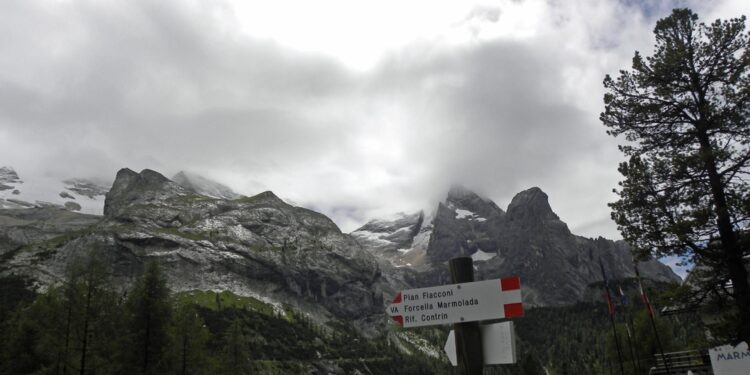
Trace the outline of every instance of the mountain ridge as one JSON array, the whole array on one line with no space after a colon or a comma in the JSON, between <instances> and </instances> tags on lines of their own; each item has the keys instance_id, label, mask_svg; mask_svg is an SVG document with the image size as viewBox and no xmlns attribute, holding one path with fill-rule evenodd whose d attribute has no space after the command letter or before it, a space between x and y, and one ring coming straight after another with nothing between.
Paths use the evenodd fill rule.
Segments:
<instances>
[{"instance_id":1,"label":"mountain ridge","mask_svg":"<svg viewBox=\"0 0 750 375\"><path fill-rule=\"evenodd\" d=\"M588 285L601 279L597 263L601 259L613 278L632 276L627 244L603 239L589 239L573 235L549 206L548 196L536 187L517 194L505 211L488 199L455 185L435 209L397 215L393 220L373 220L351 234L346 234L326 215L307 209L290 205L270 191L231 199L204 195L148 168L138 172L125 168L119 170L104 199L103 216L82 215L51 207L22 210L0 210L0 275L18 273L35 279L39 288L56 283L63 275L69 260L94 250L105 252L118 280L127 285L142 272L144 261L156 258L164 265L174 290L225 290L277 304L288 304L322 322L334 319L351 320L360 330L374 334L387 322L381 308L397 290L448 283L446 261L455 256L473 256L478 280L517 274L522 277L526 302L532 305L562 305L581 301ZM675 281L667 267L653 261L642 264L643 275L657 280Z\"/></svg>"},{"instance_id":2,"label":"mountain ridge","mask_svg":"<svg viewBox=\"0 0 750 375\"><path fill-rule=\"evenodd\" d=\"M134 281L142 271L146 260L155 259L161 263L174 291L205 290L227 290L239 295L257 298L269 303L289 305L321 322L344 318L366 333L379 331L386 321L382 316L383 292L391 290L382 278L375 258L360 247L350 236L343 234L333 221L320 213L286 204L272 192L231 200L214 198L190 192L157 172L148 169L138 172L123 167L119 172L106 197L104 216L88 218L82 225L74 228L59 228L54 220L62 215L79 215L52 208L38 208L26 210L0 210L0 237L5 245L0 263L0 275L19 274L34 279L38 286L52 285L63 278L69 260L92 251L101 251L113 268L113 278L124 286ZM56 229L50 233L36 233L18 215L38 214L38 227Z\"/></svg>"},{"instance_id":3,"label":"mountain ridge","mask_svg":"<svg viewBox=\"0 0 750 375\"><path fill-rule=\"evenodd\" d=\"M420 238L420 246L415 246L416 236L411 237L411 245L404 246L410 239L401 237L398 243L393 241L393 234L385 230L372 233L373 220L351 233L369 251L402 272L406 269L415 271L417 280L422 279L424 283L447 282L447 260L457 256L471 256L475 261L475 268L479 278L496 278L512 275L521 275L524 285L526 303L537 305L560 305L571 304L585 299L584 292L588 285L602 280L599 264L601 260L611 278L627 278L635 276L631 255L626 242L608 240L601 237L594 239L576 236L550 207L547 194L536 186L518 193L504 210L490 200L461 187L452 187L443 201L439 202L432 218L417 225L416 220L409 221L404 218L416 218L417 214L404 214L398 228L417 228L411 231L419 232L429 225L429 239ZM663 282L680 282L679 277L668 267L655 260L647 260L639 265L644 277ZM393 227L389 222L379 221L379 228Z\"/></svg>"}]
</instances>

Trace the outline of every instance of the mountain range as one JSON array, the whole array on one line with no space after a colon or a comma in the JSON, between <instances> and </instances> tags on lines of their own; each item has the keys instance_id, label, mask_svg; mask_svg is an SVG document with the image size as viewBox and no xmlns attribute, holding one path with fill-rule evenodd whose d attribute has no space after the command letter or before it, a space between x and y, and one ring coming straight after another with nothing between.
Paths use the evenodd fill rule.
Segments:
<instances>
[{"instance_id":1,"label":"mountain range","mask_svg":"<svg viewBox=\"0 0 750 375\"><path fill-rule=\"evenodd\" d=\"M142 273L145 260L158 258L174 291L227 290L241 296L251 296L276 307L281 314L288 306L321 322L333 320L346 321L366 335L379 335L387 321L383 307L399 289L448 283L447 261L456 256L472 256L478 280L517 275L521 277L525 303L537 306L566 305L585 299L587 287L601 280L600 261L612 279L634 277L632 260L626 242L576 237L550 208L546 194L537 187L518 193L504 211L491 201L461 187L454 187L434 210L399 215L387 220L373 220L350 234L343 233L332 220L322 214L288 204L269 191L248 198L200 176L180 172L171 179L155 171L121 169L105 195L100 216L73 212L60 205L33 205L25 209L0 209L0 276L19 275L33 280L36 287L42 289L63 279L69 261L94 250L103 253L112 267L113 277L126 286ZM680 278L659 261L641 262L642 275L655 281L678 282ZM1 181L4 186L20 187L17 176Z\"/></svg>"},{"instance_id":2,"label":"mountain range","mask_svg":"<svg viewBox=\"0 0 750 375\"><path fill-rule=\"evenodd\" d=\"M411 214L401 214L390 220L372 220L352 233L363 246L395 268L414 270L424 286L448 283L448 260L457 256L469 256L473 257L477 279L489 279L517 275L521 277L524 288L525 303L538 306L565 305L585 299L587 286L602 280L601 263L611 279L632 278L635 274L629 247L624 241L613 241L601 237L594 239L574 235L553 211L544 192L536 187L518 193L504 211L492 201L464 188L456 186L450 189L445 200L429 213L423 211ZM647 278L662 282L679 282L680 278L670 268L655 260L639 263L639 268Z\"/></svg>"}]
</instances>

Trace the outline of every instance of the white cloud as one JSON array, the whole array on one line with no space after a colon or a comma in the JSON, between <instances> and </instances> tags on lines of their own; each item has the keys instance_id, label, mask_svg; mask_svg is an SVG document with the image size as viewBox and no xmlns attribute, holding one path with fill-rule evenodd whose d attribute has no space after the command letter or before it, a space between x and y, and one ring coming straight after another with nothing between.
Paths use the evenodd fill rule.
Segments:
<instances>
[{"instance_id":1,"label":"white cloud","mask_svg":"<svg viewBox=\"0 0 750 375\"><path fill-rule=\"evenodd\" d=\"M7 1L0 4L0 164L14 165L22 175L95 176L111 179L119 167L158 169L168 175L184 168L215 178L248 195L269 189L284 197L327 213L345 230L351 230L371 217L424 208L455 182L461 182L494 199L502 207L520 190L537 185L548 193L553 208L576 234L618 237L605 203L614 200L611 190L619 179L615 168L622 157L600 123L603 75L628 67L634 51L651 52L653 22L669 12L669 6L610 1L498 1L477 3L445 1L375 2L331 1L314 2L102 1L50 1ZM750 13L745 2L694 3L700 15L723 16Z\"/></svg>"}]
</instances>

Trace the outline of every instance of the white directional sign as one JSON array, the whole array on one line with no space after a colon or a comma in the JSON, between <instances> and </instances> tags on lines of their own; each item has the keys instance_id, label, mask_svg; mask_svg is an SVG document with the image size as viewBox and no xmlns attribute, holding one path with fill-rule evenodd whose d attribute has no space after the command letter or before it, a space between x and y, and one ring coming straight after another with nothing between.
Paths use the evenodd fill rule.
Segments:
<instances>
[{"instance_id":1,"label":"white directional sign","mask_svg":"<svg viewBox=\"0 0 750 375\"><path fill-rule=\"evenodd\" d=\"M412 327L518 317L523 316L523 309L520 284L520 280L517 276L500 279L447 285L417 289L405 290L397 294L392 303L386 310L390 317L404 327Z\"/></svg>"},{"instance_id":2,"label":"white directional sign","mask_svg":"<svg viewBox=\"0 0 750 375\"><path fill-rule=\"evenodd\" d=\"M484 365L500 364L511 364L516 363L516 353L514 327L512 321L506 321L493 324L479 326L482 343ZM451 330L445 345L444 349L452 365L457 367L457 358L455 338L455 332Z\"/></svg>"},{"instance_id":3,"label":"white directional sign","mask_svg":"<svg viewBox=\"0 0 750 375\"><path fill-rule=\"evenodd\" d=\"M750 370L750 351L747 343L741 342L738 346L726 345L710 349L709 353L714 374L719 375L746 375Z\"/></svg>"}]
</instances>

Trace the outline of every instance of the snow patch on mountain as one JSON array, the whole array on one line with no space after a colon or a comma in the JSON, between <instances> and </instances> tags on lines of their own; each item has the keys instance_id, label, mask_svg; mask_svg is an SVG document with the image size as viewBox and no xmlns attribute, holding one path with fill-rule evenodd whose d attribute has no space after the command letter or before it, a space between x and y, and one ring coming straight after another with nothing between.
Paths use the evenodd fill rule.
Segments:
<instances>
[{"instance_id":1,"label":"snow patch on mountain","mask_svg":"<svg viewBox=\"0 0 750 375\"><path fill-rule=\"evenodd\" d=\"M14 169L8 166L0 168L0 208L6 208L13 209L39 207L55 207L88 214L102 215L105 195L108 190L104 185L87 179L75 178L62 181L48 177L41 177L30 180L22 180Z\"/></svg>"},{"instance_id":2,"label":"snow patch on mountain","mask_svg":"<svg viewBox=\"0 0 750 375\"><path fill-rule=\"evenodd\" d=\"M351 233L351 234L361 240L377 242L384 244L391 244L392 242L385 238L391 233L378 233L365 230L359 230Z\"/></svg>"},{"instance_id":3,"label":"snow patch on mountain","mask_svg":"<svg viewBox=\"0 0 750 375\"><path fill-rule=\"evenodd\" d=\"M455 209L456 215L456 219L469 220L473 221L482 222L486 221L487 219L483 217L481 217L477 214L471 211L463 209Z\"/></svg>"},{"instance_id":4,"label":"snow patch on mountain","mask_svg":"<svg viewBox=\"0 0 750 375\"><path fill-rule=\"evenodd\" d=\"M456 209L456 218L459 219L464 219L473 217L476 215L472 212L467 210L460 209Z\"/></svg>"},{"instance_id":5,"label":"snow patch on mountain","mask_svg":"<svg viewBox=\"0 0 750 375\"><path fill-rule=\"evenodd\" d=\"M475 253L471 255L471 257L475 262L480 261L486 261L491 259L497 256L497 254L493 252L494 253L489 253L485 252L480 249L478 249Z\"/></svg>"}]
</instances>

